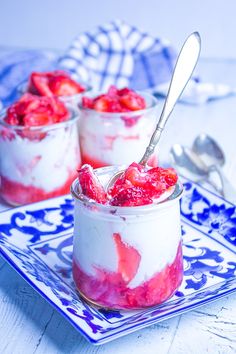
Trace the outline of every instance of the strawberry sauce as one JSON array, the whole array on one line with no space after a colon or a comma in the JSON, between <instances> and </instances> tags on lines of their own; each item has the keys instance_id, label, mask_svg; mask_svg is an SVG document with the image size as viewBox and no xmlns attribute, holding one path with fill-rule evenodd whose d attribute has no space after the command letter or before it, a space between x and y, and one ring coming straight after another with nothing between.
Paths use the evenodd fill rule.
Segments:
<instances>
[{"instance_id":1,"label":"strawberry sauce","mask_svg":"<svg viewBox=\"0 0 236 354\"><path fill-rule=\"evenodd\" d=\"M73 273L75 284L81 294L98 304L108 308L127 309L136 309L148 307L162 303L173 295L182 282L183 274L182 247L180 242L174 261L170 264L165 265L161 271L157 273L151 278L142 283L141 285L131 289L129 286L130 277L125 277L119 265L116 273L112 273L94 266L96 271L96 276L90 276L83 271L74 258L73 264ZM128 252L126 258L124 255L124 262L127 272L131 272L129 266L133 267L133 258Z\"/></svg>"},{"instance_id":2,"label":"strawberry sauce","mask_svg":"<svg viewBox=\"0 0 236 354\"><path fill-rule=\"evenodd\" d=\"M68 177L66 181L62 186L51 191L47 192L41 188L36 187L32 185L25 185L11 180L5 177L1 177L1 183L0 192L5 201L13 205L20 205L37 202L46 199L56 197L62 195L68 194L70 191L71 182L72 183L76 176L76 172L71 172Z\"/></svg>"}]
</instances>

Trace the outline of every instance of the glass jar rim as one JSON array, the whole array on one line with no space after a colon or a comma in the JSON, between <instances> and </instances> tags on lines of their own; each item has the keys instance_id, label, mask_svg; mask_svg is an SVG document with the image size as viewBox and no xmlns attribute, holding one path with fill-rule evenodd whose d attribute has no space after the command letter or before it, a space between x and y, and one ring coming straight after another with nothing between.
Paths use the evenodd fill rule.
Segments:
<instances>
[{"instance_id":1,"label":"glass jar rim","mask_svg":"<svg viewBox=\"0 0 236 354\"><path fill-rule=\"evenodd\" d=\"M8 108L4 108L0 113L0 126L2 126L8 129L11 129L15 131L23 131L27 129L29 131L39 131L37 130L46 131L50 131L48 130L63 128L61 127L71 125L79 119L79 112L75 109L71 107L66 107L70 114L71 115L69 119L65 121L51 124L47 125L31 126L25 126L13 125L9 124L6 122L4 120L5 115Z\"/></svg>"},{"instance_id":2,"label":"glass jar rim","mask_svg":"<svg viewBox=\"0 0 236 354\"><path fill-rule=\"evenodd\" d=\"M145 96L153 101L152 102L150 106L140 110L125 112L104 112L96 111L95 109L85 108L84 108L80 102L78 106L80 110L86 112L96 114L105 118L112 116L112 119L119 118L122 116L128 116L130 117L144 114L152 110L158 106L159 104L157 98L153 95L145 91L140 91L136 90L137 93L145 98ZM89 92L89 97L93 98L100 94L101 94L105 93L101 91L97 91L91 90L93 91Z\"/></svg>"},{"instance_id":3,"label":"glass jar rim","mask_svg":"<svg viewBox=\"0 0 236 354\"><path fill-rule=\"evenodd\" d=\"M85 206L90 207L96 207L96 210L107 213L122 215L132 215L133 213L137 214L144 214L163 209L168 207L175 202L181 198L183 193L183 188L182 184L178 181L175 186L173 193L168 197L164 200L158 203L147 204L145 205L128 207L105 205L88 198L79 192L79 181L77 177L73 182L71 186L71 193L73 198L81 203Z\"/></svg>"}]
</instances>

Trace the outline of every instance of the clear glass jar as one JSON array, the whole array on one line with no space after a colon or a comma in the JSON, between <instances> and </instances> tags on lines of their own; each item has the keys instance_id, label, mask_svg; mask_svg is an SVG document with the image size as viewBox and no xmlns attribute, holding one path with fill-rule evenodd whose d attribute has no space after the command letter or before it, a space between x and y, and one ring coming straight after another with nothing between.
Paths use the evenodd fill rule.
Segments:
<instances>
[{"instance_id":1,"label":"clear glass jar","mask_svg":"<svg viewBox=\"0 0 236 354\"><path fill-rule=\"evenodd\" d=\"M20 205L34 202L69 193L71 184L77 174L76 170L81 164L77 125L78 117L78 112L70 109L71 118L64 122L46 126L28 127L10 125L4 122L5 112L0 115L0 175L1 179L0 194L6 202L12 205Z\"/></svg>"},{"instance_id":2,"label":"clear glass jar","mask_svg":"<svg viewBox=\"0 0 236 354\"><path fill-rule=\"evenodd\" d=\"M79 125L79 129L82 164L88 163L95 168L111 165L119 165L123 164L128 165L134 161L138 162L142 157L157 123L157 119L159 119L160 107L155 97L149 94L142 92L137 92L146 99L147 109L123 113L115 113L99 112L95 110L84 108L80 105L81 113ZM157 157L154 153L149 161L149 165L155 167L157 164ZM92 93L87 97L95 97L102 93Z\"/></svg>"},{"instance_id":3,"label":"clear glass jar","mask_svg":"<svg viewBox=\"0 0 236 354\"><path fill-rule=\"evenodd\" d=\"M168 199L160 203L134 207L117 207L99 204L86 198L80 194L79 180L75 180L72 185L71 191L75 200L74 223L73 270L74 281L79 292L86 299L100 306L113 309L139 309L159 304L171 297L180 285L183 277L183 267L179 200L182 194L182 186L177 184L173 193ZM108 183L110 177L122 167L106 167L95 170L97 175L104 186Z\"/></svg>"}]
</instances>

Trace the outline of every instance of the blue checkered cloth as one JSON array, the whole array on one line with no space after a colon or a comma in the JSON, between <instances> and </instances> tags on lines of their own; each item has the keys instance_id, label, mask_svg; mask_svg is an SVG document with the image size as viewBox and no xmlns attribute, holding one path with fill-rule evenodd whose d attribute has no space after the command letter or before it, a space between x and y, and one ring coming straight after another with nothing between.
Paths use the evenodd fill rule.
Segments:
<instances>
[{"instance_id":1,"label":"blue checkered cloth","mask_svg":"<svg viewBox=\"0 0 236 354\"><path fill-rule=\"evenodd\" d=\"M100 26L94 31L82 33L74 40L68 51L58 62L61 67L71 71L73 75L92 85L95 90L106 90L112 83L118 87L128 86L137 90L141 90L155 87L170 80L176 58L176 54L169 42L152 37L146 33L143 33L136 28L125 23L117 20L106 25Z\"/></svg>"},{"instance_id":2,"label":"blue checkered cloth","mask_svg":"<svg viewBox=\"0 0 236 354\"><path fill-rule=\"evenodd\" d=\"M88 83L96 90L105 90L112 84L122 87L128 86L136 90L148 90L152 93L165 96L167 92L170 80L176 59L176 52L168 41L153 37L122 21L117 20L99 27L93 31L82 33L75 39L67 52L59 58L56 52L50 51L29 50L19 51L11 50L4 54L0 48L0 108L1 110L1 100L4 106L8 106L20 96L17 90L18 85L26 81L32 71L46 71L58 68L67 70L77 79ZM226 96L236 91L225 85L216 85L201 82L195 79L190 81L181 98L183 102L193 104L204 103L212 99Z\"/></svg>"},{"instance_id":3,"label":"blue checkered cloth","mask_svg":"<svg viewBox=\"0 0 236 354\"><path fill-rule=\"evenodd\" d=\"M53 52L49 51L29 50L10 50L3 52L0 50L1 57L0 58L0 109L1 107L1 101L2 101L3 106L8 106L17 99L19 95L18 88L19 85L27 80L32 71L39 71L50 70L54 68L58 59L58 55Z\"/></svg>"},{"instance_id":4,"label":"blue checkered cloth","mask_svg":"<svg viewBox=\"0 0 236 354\"><path fill-rule=\"evenodd\" d=\"M168 90L169 84L177 56L175 50L168 41L159 38L155 38L120 20L116 20L108 24L97 27L95 30L83 33L77 36L68 50L58 61L58 65L63 69L69 70L74 78L88 83L96 90L100 90L105 91L112 84L121 87L129 86L135 90L147 90L157 95L165 96ZM233 93L232 89L226 85L217 85L200 82L199 78L194 77L188 84L181 98L182 102L193 104L204 103L209 100L226 96Z\"/></svg>"}]
</instances>

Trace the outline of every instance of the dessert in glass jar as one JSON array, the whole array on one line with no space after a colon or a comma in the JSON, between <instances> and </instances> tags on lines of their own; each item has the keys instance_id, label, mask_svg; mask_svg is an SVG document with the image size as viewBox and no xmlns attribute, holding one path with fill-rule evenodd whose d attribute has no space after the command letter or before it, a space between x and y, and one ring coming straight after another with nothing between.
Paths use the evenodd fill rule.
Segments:
<instances>
[{"instance_id":1,"label":"dessert in glass jar","mask_svg":"<svg viewBox=\"0 0 236 354\"><path fill-rule=\"evenodd\" d=\"M24 83L18 87L21 94L27 92L35 95L42 96L53 97L51 96L59 97L63 102L67 103L74 104L76 108L78 104L81 100L82 95L86 92L90 91L91 87L84 83L78 82L71 77L70 74L65 71L61 70L53 70L55 71L43 72L32 72L29 78L27 83Z\"/></svg>"},{"instance_id":2,"label":"dessert in glass jar","mask_svg":"<svg viewBox=\"0 0 236 354\"><path fill-rule=\"evenodd\" d=\"M138 161L142 156L153 132L157 122L159 106L154 96L143 92L138 93L128 88L118 89L114 86L111 86L107 93L97 95L93 94L87 95L82 97L82 102L80 105L81 113L79 125L79 129L82 164L88 163L95 168L102 167L109 165L119 165L124 164L128 165L134 161ZM157 157L154 153L149 160L149 165L153 166L157 166Z\"/></svg>"},{"instance_id":3,"label":"dessert in glass jar","mask_svg":"<svg viewBox=\"0 0 236 354\"><path fill-rule=\"evenodd\" d=\"M0 121L0 168L1 184L0 191L1 195L5 201L12 205L20 205L38 201L68 193L70 189L70 186L76 175L77 168L80 167L80 154L77 127L78 113L68 108L65 104L54 97L41 97L28 94L24 94L21 99L10 106L6 111L2 113Z\"/></svg>"},{"instance_id":4,"label":"dessert in glass jar","mask_svg":"<svg viewBox=\"0 0 236 354\"><path fill-rule=\"evenodd\" d=\"M177 180L177 176L174 170L170 168L165 169L160 167L145 169L140 164L132 163L110 189L106 191L106 186L111 177L124 167L108 167L100 168L94 171L89 165L83 165L78 174L78 178L73 182L71 190L75 200L73 262L73 275L76 287L82 296L93 303L106 308L117 309L139 309L159 304L171 297L181 284L183 276L183 265L181 235L179 200L182 194L182 186Z\"/></svg>"}]
</instances>

